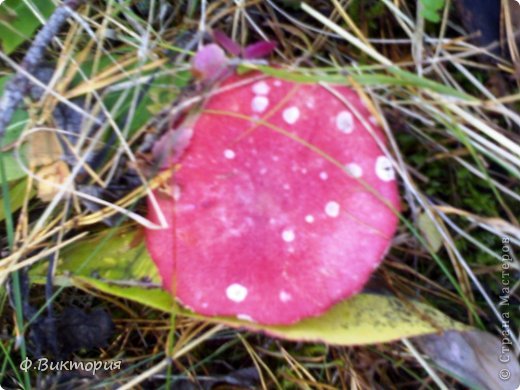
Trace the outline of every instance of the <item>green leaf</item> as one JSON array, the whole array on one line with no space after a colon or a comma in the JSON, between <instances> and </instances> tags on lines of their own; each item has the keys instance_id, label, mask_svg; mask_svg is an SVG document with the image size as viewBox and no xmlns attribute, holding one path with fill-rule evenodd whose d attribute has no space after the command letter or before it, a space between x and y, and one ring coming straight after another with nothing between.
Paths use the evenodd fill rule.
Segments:
<instances>
[{"instance_id":1,"label":"green leaf","mask_svg":"<svg viewBox=\"0 0 520 390\"><path fill-rule=\"evenodd\" d=\"M63 285L74 285L87 291L93 289L112 295L140 303L155 309L170 313L174 312L189 317L265 333L288 340L309 341L321 341L329 344L352 345L379 343L451 329L466 329L465 326L452 320L440 312L423 303L401 300L395 297L369 294L361 294L337 304L321 316L304 320L296 324L288 326L267 326L227 317L206 317L177 306L170 294L160 288L160 280L155 267L147 252L141 239L143 232L139 229L133 231L123 228L105 230L64 250L58 265L58 282ZM42 282L45 269L40 266L38 273Z\"/></svg>"},{"instance_id":2,"label":"green leaf","mask_svg":"<svg viewBox=\"0 0 520 390\"><path fill-rule=\"evenodd\" d=\"M108 294L137 302L146 306L162 311L171 313L175 309L175 304L171 294L160 288L149 288L129 286L124 286L111 283L88 277L75 277L71 279L72 284L80 288L87 289L92 288Z\"/></svg>"},{"instance_id":3,"label":"green leaf","mask_svg":"<svg viewBox=\"0 0 520 390\"><path fill-rule=\"evenodd\" d=\"M437 11L440 10L444 7L445 1L443 0L421 0L421 4L422 3L424 7Z\"/></svg>"},{"instance_id":4,"label":"green leaf","mask_svg":"<svg viewBox=\"0 0 520 390\"><path fill-rule=\"evenodd\" d=\"M123 228L108 229L99 233L95 233L89 237L64 249L61 254L58 265L59 273L66 273L72 276L98 277L103 280L123 282L128 281L134 283L144 280L160 285L160 279L157 270L147 252L141 237L142 230L134 227L133 232ZM38 264L33 271L35 275L45 275L44 264Z\"/></svg>"},{"instance_id":5,"label":"green leaf","mask_svg":"<svg viewBox=\"0 0 520 390\"><path fill-rule=\"evenodd\" d=\"M6 54L10 54L20 45L32 37L36 30L41 24L39 19L32 10L37 11L45 20L50 16L55 8L54 3L50 0L40 0L36 1L28 0L6 0L0 7L0 39L3 49ZM31 4L30 8L27 4Z\"/></svg>"},{"instance_id":6,"label":"green leaf","mask_svg":"<svg viewBox=\"0 0 520 390\"><path fill-rule=\"evenodd\" d=\"M438 23L441 19L440 14L445 4L444 0L420 0L422 7L421 15L427 20L431 22Z\"/></svg>"},{"instance_id":7,"label":"green leaf","mask_svg":"<svg viewBox=\"0 0 520 390\"><path fill-rule=\"evenodd\" d=\"M25 172L23 171L15 157L13 152L9 151L10 152L0 152L0 163L4 165L6 174L6 181L12 181L17 180L26 176ZM24 163L27 164L25 160L23 151L26 149L22 147L21 154L22 158L24 159Z\"/></svg>"},{"instance_id":8,"label":"green leaf","mask_svg":"<svg viewBox=\"0 0 520 390\"><path fill-rule=\"evenodd\" d=\"M9 212L13 213L23 206L23 203L25 199L25 195L27 187L27 180L21 180L21 181L12 186L9 191L9 198L10 202L9 207ZM0 222L4 220L6 216L7 211L4 205L4 194L0 198ZM32 197L36 191L31 191L29 196Z\"/></svg>"},{"instance_id":9,"label":"green leaf","mask_svg":"<svg viewBox=\"0 0 520 390\"><path fill-rule=\"evenodd\" d=\"M391 67L387 70L399 77L397 78L402 81L402 85L409 86L413 86L418 88L422 88L436 92L442 94L457 97L469 101L475 101L477 100L473 97L444 84L428 79L424 77L408 71L401 69L398 67Z\"/></svg>"},{"instance_id":10,"label":"green leaf","mask_svg":"<svg viewBox=\"0 0 520 390\"><path fill-rule=\"evenodd\" d=\"M19 109L14 114L4 136L0 140L0 150L5 148L17 140L20 136L25 127L28 116L27 111ZM12 150L0 152L1 160L5 166L6 180L9 181L16 180L26 176L25 172L21 168L15 158ZM5 76L0 78L0 95L2 95L6 84L13 76ZM20 151L22 158L25 158L25 148L22 147ZM1 29L1 23L0 25L0 31Z\"/></svg>"},{"instance_id":11,"label":"green leaf","mask_svg":"<svg viewBox=\"0 0 520 390\"><path fill-rule=\"evenodd\" d=\"M424 212L419 215L417 222L420 230L426 239L430 247L433 252L437 252L442 246L443 241L442 237L440 233L429 216Z\"/></svg>"},{"instance_id":12,"label":"green leaf","mask_svg":"<svg viewBox=\"0 0 520 390\"><path fill-rule=\"evenodd\" d=\"M391 85L410 87L425 89L438 93L463 99L469 101L476 101L473 97L448 86L404 70L397 67L390 67L386 70L394 75L389 75L381 73L366 73L358 74L352 73L347 76L340 74L327 73L317 74L308 69L302 69L299 71L275 68L263 65L254 65L256 69L267 75L276 77L290 81L306 83L309 82L324 82L338 84L349 85L349 78L362 85L374 85L378 86ZM243 73L251 68L244 67L240 68Z\"/></svg>"},{"instance_id":13,"label":"green leaf","mask_svg":"<svg viewBox=\"0 0 520 390\"><path fill-rule=\"evenodd\" d=\"M425 19L431 22L435 23L439 23L441 19L439 14L434 10L426 8L424 8L421 12L421 16Z\"/></svg>"}]
</instances>

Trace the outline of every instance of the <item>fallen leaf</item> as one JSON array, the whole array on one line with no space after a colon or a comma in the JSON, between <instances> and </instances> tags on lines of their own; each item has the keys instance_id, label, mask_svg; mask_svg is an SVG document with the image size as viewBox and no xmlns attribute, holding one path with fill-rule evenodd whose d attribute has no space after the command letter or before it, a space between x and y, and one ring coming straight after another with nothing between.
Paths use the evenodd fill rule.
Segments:
<instances>
[{"instance_id":1,"label":"fallen leaf","mask_svg":"<svg viewBox=\"0 0 520 390\"><path fill-rule=\"evenodd\" d=\"M27 154L30 166L34 167L52 164L62 156L63 150L57 136L53 132L47 131L38 131L31 135L28 141L28 149Z\"/></svg>"},{"instance_id":2,"label":"fallen leaf","mask_svg":"<svg viewBox=\"0 0 520 390\"><path fill-rule=\"evenodd\" d=\"M440 233L428 214L426 212L422 212L418 217L417 223L419 228L429 245L431 250L436 253L442 246L443 241Z\"/></svg>"},{"instance_id":3,"label":"fallen leaf","mask_svg":"<svg viewBox=\"0 0 520 390\"><path fill-rule=\"evenodd\" d=\"M421 337L417 341L426 355L441 369L450 374L469 387L493 390L499 389L504 390L513 390L518 389L520 382L520 366L509 339L500 340L496 337L486 332L475 330L460 331L450 330L439 335L435 334Z\"/></svg>"},{"instance_id":4,"label":"fallen leaf","mask_svg":"<svg viewBox=\"0 0 520 390\"><path fill-rule=\"evenodd\" d=\"M64 184L70 173L68 165L61 159L63 155L63 149L55 133L48 131L41 131L32 133L28 141L28 149L27 154L30 168L35 172L38 179L34 182L37 188L37 195L43 202L50 202L60 190L55 186Z\"/></svg>"},{"instance_id":5,"label":"fallen leaf","mask_svg":"<svg viewBox=\"0 0 520 390\"><path fill-rule=\"evenodd\" d=\"M58 160L51 164L44 166L37 171L37 175L40 179L37 183L37 194L40 199L45 202L50 202L60 190L56 185L63 185L70 173L69 167L65 162Z\"/></svg>"},{"instance_id":6,"label":"fallen leaf","mask_svg":"<svg viewBox=\"0 0 520 390\"><path fill-rule=\"evenodd\" d=\"M160 287L156 268L140 240L141 230L130 232L126 229L118 228L108 230L73 245L64 250L58 265L57 281L65 285L72 284L80 288L90 290L94 289L111 295L134 301L165 312L175 313L207 321L222 323L233 327L266 333L283 339L299 341L317 341L339 345L356 345L388 342L402 338L434 333L449 329L465 330L466 326L451 319L439 311L425 304L412 301L406 301L390 296L371 294L359 294L348 300L338 303L321 316L310 318L290 326L265 326L242 319L223 317L206 317L192 312L175 304L170 294ZM39 273L41 282L45 271L43 267L32 271Z\"/></svg>"},{"instance_id":7,"label":"fallen leaf","mask_svg":"<svg viewBox=\"0 0 520 390\"><path fill-rule=\"evenodd\" d=\"M72 279L72 283L78 287L89 290L93 289L146 305L165 312L174 313L206 321L225 324L232 327L265 333L285 340L319 342L336 345L360 345L382 343L415 336L434 333L447 329L466 329L466 326L451 319L437 310L427 305L412 301L404 302L394 297L372 294L359 294L335 305L322 315L306 319L292 325L282 326L272 326L257 324L246 320L226 317L207 317L190 311L175 304L170 294L162 289L124 286L92 278L81 277Z\"/></svg>"}]
</instances>

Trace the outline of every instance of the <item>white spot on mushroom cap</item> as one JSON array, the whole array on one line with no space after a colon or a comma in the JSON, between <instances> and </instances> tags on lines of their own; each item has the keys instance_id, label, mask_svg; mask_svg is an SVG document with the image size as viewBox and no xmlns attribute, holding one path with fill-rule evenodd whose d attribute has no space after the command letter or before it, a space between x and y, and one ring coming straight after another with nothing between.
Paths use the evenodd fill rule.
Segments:
<instances>
[{"instance_id":1,"label":"white spot on mushroom cap","mask_svg":"<svg viewBox=\"0 0 520 390\"><path fill-rule=\"evenodd\" d=\"M254 322L253 318L249 315L245 314L239 314L235 317L237 317L237 319L246 321L250 322Z\"/></svg>"},{"instance_id":2,"label":"white spot on mushroom cap","mask_svg":"<svg viewBox=\"0 0 520 390\"><path fill-rule=\"evenodd\" d=\"M280 80L275 80L273 84L275 85L273 86L280 87L282 84Z\"/></svg>"},{"instance_id":3,"label":"white spot on mushroom cap","mask_svg":"<svg viewBox=\"0 0 520 390\"><path fill-rule=\"evenodd\" d=\"M312 215L308 215L305 217L305 221L308 223L313 223L315 219L314 218Z\"/></svg>"},{"instance_id":4,"label":"white spot on mushroom cap","mask_svg":"<svg viewBox=\"0 0 520 390\"><path fill-rule=\"evenodd\" d=\"M182 201L177 207L177 211L180 213L186 213L194 211L196 209L196 205L192 204L182 204Z\"/></svg>"},{"instance_id":5,"label":"white spot on mushroom cap","mask_svg":"<svg viewBox=\"0 0 520 390\"><path fill-rule=\"evenodd\" d=\"M281 292L280 290L279 297L280 301L285 302L287 302L291 300L292 298L291 294L287 293L287 292L282 290Z\"/></svg>"},{"instance_id":6,"label":"white spot on mushroom cap","mask_svg":"<svg viewBox=\"0 0 520 390\"><path fill-rule=\"evenodd\" d=\"M381 180L386 181L390 181L395 179L395 172L392 165L391 161L385 156L380 156L376 159L375 170L376 174Z\"/></svg>"},{"instance_id":7,"label":"white spot on mushroom cap","mask_svg":"<svg viewBox=\"0 0 520 390\"><path fill-rule=\"evenodd\" d=\"M266 95L269 93L270 89L269 85L264 81L259 81L253 85L252 89L255 94L262 95Z\"/></svg>"},{"instance_id":8,"label":"white spot on mushroom cap","mask_svg":"<svg viewBox=\"0 0 520 390\"><path fill-rule=\"evenodd\" d=\"M267 97L263 96L255 96L252 101L251 103L251 107L254 112L256 112L260 113L266 110L269 104L269 100Z\"/></svg>"},{"instance_id":9,"label":"white spot on mushroom cap","mask_svg":"<svg viewBox=\"0 0 520 390\"><path fill-rule=\"evenodd\" d=\"M340 210L340 204L334 201L329 201L325 206L325 214L330 217L333 218L335 218L339 216Z\"/></svg>"},{"instance_id":10,"label":"white spot on mushroom cap","mask_svg":"<svg viewBox=\"0 0 520 390\"><path fill-rule=\"evenodd\" d=\"M351 133L354 129L354 121L352 113L348 111L341 111L336 117L336 125L339 131L343 132L344 133Z\"/></svg>"},{"instance_id":11,"label":"white spot on mushroom cap","mask_svg":"<svg viewBox=\"0 0 520 390\"><path fill-rule=\"evenodd\" d=\"M234 159L236 155L234 151L230 149L226 149L225 151L224 149L224 157L228 159Z\"/></svg>"},{"instance_id":12,"label":"white spot on mushroom cap","mask_svg":"<svg viewBox=\"0 0 520 390\"><path fill-rule=\"evenodd\" d=\"M226 294L227 298L233 301L238 303L244 301L247 296L248 292L247 288L237 283L233 283L226 288Z\"/></svg>"},{"instance_id":13,"label":"white spot on mushroom cap","mask_svg":"<svg viewBox=\"0 0 520 390\"><path fill-rule=\"evenodd\" d=\"M293 107L288 108L283 111L282 116L285 122L289 124L294 124L299 119L300 115L300 111L297 107L293 106Z\"/></svg>"},{"instance_id":14,"label":"white spot on mushroom cap","mask_svg":"<svg viewBox=\"0 0 520 390\"><path fill-rule=\"evenodd\" d=\"M172 194L173 198L175 201L179 201L181 196L181 190L179 186L177 185L173 185Z\"/></svg>"},{"instance_id":15,"label":"white spot on mushroom cap","mask_svg":"<svg viewBox=\"0 0 520 390\"><path fill-rule=\"evenodd\" d=\"M359 178L360 177L363 175L363 171L360 165L359 165L355 163L350 163L346 165L346 167L347 173L351 176L355 178Z\"/></svg>"},{"instance_id":16,"label":"white spot on mushroom cap","mask_svg":"<svg viewBox=\"0 0 520 390\"><path fill-rule=\"evenodd\" d=\"M295 237L295 235L294 231L290 229L287 229L282 232L282 239L286 242L290 242L294 241Z\"/></svg>"},{"instance_id":17,"label":"white spot on mushroom cap","mask_svg":"<svg viewBox=\"0 0 520 390\"><path fill-rule=\"evenodd\" d=\"M319 175L320 178L325 181L326 180L328 179L328 175L327 172L321 172Z\"/></svg>"}]
</instances>

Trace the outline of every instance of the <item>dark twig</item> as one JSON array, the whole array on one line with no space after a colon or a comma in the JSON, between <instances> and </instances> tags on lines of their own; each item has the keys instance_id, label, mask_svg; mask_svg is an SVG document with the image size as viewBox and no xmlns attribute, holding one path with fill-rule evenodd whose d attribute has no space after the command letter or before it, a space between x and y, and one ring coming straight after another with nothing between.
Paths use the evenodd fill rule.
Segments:
<instances>
[{"instance_id":1,"label":"dark twig","mask_svg":"<svg viewBox=\"0 0 520 390\"><path fill-rule=\"evenodd\" d=\"M57 8L36 36L20 65L20 67L30 74L34 73L38 66L42 61L46 50L52 40L58 33L70 15L72 10L76 9L83 0L65 0L62 5ZM31 85L29 80L25 75L18 72L12 80L5 86L5 90L0 102L0 143L3 138L14 113L24 98L28 93Z\"/></svg>"},{"instance_id":2,"label":"dark twig","mask_svg":"<svg viewBox=\"0 0 520 390\"><path fill-rule=\"evenodd\" d=\"M36 36L20 64L20 71L6 84L4 93L0 100L0 145L14 113L22 102L25 96L30 95L32 84L26 74L34 74L42 62L46 51L51 42L59 32L70 15L72 10L76 9L83 0L65 0L54 12ZM28 275L26 269L21 271L22 281L21 290L22 296L24 317L28 319L32 317L36 310L29 304L29 292L30 288ZM55 335L54 318L51 307L48 318L52 326L50 327L52 335ZM51 341L51 345L56 350L54 337ZM51 289L47 287L46 292L48 296ZM36 353L38 356L41 352L37 350Z\"/></svg>"}]
</instances>

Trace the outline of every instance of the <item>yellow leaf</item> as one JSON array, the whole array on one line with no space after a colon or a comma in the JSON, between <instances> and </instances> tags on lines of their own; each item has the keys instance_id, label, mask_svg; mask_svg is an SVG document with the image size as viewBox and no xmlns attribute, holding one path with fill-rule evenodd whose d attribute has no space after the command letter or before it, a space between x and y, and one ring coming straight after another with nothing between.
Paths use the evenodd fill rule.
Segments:
<instances>
[{"instance_id":1,"label":"yellow leaf","mask_svg":"<svg viewBox=\"0 0 520 390\"><path fill-rule=\"evenodd\" d=\"M63 185L70 173L68 166L65 162L59 160L49 165L47 165L38 170L37 174L41 181L37 181L37 194L40 199L45 202L50 202L53 198L53 197L61 190L54 185Z\"/></svg>"},{"instance_id":2,"label":"yellow leaf","mask_svg":"<svg viewBox=\"0 0 520 390\"><path fill-rule=\"evenodd\" d=\"M29 165L33 167L52 164L61 157L63 150L55 133L47 131L38 131L31 135L29 139L29 145L27 153L29 161Z\"/></svg>"},{"instance_id":3,"label":"yellow leaf","mask_svg":"<svg viewBox=\"0 0 520 390\"><path fill-rule=\"evenodd\" d=\"M371 294L359 294L334 306L321 316L305 319L293 325L285 326L268 326L232 319L223 318L218 321L234 327L244 327L250 330L259 331L288 340L321 342L337 345L357 345L389 342L394 340L438 332L448 329L467 329L466 326L451 319L437 310L427 305L411 301L404 302L394 297Z\"/></svg>"},{"instance_id":4,"label":"yellow leaf","mask_svg":"<svg viewBox=\"0 0 520 390\"><path fill-rule=\"evenodd\" d=\"M207 317L190 311L174 304L170 294L161 289L130 286L126 287L86 277L73 278L72 283L81 288L91 288L113 295L140 303L159 310L211 322L220 323L230 326L268 334L281 339L296 341L321 342L332 345L341 345L345 346L383 343L411 337L441 332L447 330L466 330L470 327L453 320L439 311L425 304L411 301L403 301L394 297L371 294L360 294L337 304L320 316L303 320L296 324L285 326L268 326L228 317Z\"/></svg>"},{"instance_id":5,"label":"yellow leaf","mask_svg":"<svg viewBox=\"0 0 520 390\"><path fill-rule=\"evenodd\" d=\"M144 304L155 309L206 321L225 324L229 326L264 333L287 340L321 342L336 345L357 345L382 343L410 337L440 332L448 329L465 330L466 326L451 319L436 309L426 304L384 295L360 294L337 304L320 316L306 319L289 326L268 326L228 317L206 317L176 305L171 294L158 287L160 283L156 268L140 240L142 234L141 230L110 229L93 238L89 238L75 244L65 250L58 266L58 275L78 287L89 291L93 289L108 294ZM102 279L95 279L90 276L95 273Z\"/></svg>"}]
</instances>

